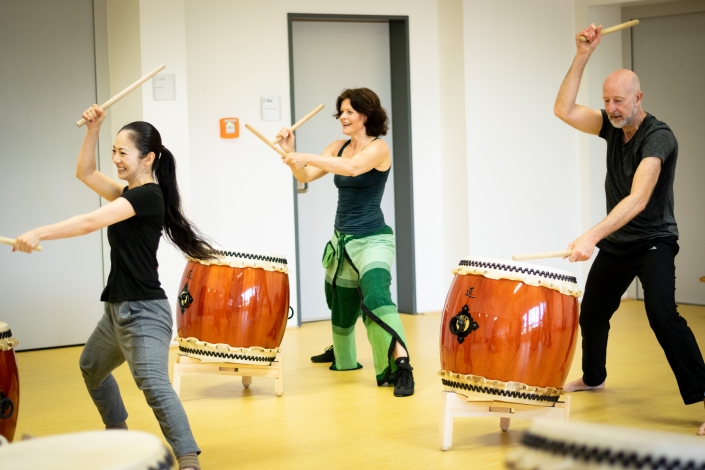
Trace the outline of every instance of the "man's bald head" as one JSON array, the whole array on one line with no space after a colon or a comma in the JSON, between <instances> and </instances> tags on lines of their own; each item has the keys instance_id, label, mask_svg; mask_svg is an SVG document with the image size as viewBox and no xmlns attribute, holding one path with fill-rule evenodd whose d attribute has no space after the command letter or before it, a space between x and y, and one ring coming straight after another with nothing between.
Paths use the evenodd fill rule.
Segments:
<instances>
[{"instance_id":1,"label":"man's bald head","mask_svg":"<svg viewBox=\"0 0 705 470\"><path fill-rule=\"evenodd\" d=\"M609 75L604 81L603 88L609 88L627 95L632 95L640 91L640 82L638 76L633 71L625 69L618 69Z\"/></svg>"},{"instance_id":2,"label":"man's bald head","mask_svg":"<svg viewBox=\"0 0 705 470\"><path fill-rule=\"evenodd\" d=\"M633 71L624 69L619 69L610 74L605 80L603 86L603 98L606 111L613 126L618 128L622 128L629 125L637 114L642 112L641 105L642 93L640 89L640 82L637 76Z\"/></svg>"}]
</instances>

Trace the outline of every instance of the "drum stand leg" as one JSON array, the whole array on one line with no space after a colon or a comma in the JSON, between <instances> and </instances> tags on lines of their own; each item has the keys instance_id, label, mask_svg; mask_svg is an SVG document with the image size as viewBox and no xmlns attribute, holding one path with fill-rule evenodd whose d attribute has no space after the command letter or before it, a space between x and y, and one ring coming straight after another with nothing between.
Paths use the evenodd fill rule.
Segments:
<instances>
[{"instance_id":1,"label":"drum stand leg","mask_svg":"<svg viewBox=\"0 0 705 470\"><path fill-rule=\"evenodd\" d=\"M500 430L507 432L510 426L511 418L522 419L549 418L568 421L570 412L570 396L566 395L563 402L557 402L551 407L504 402L488 400L481 398L470 398L448 391L442 391L442 403L440 416L439 439L439 446L444 452L452 446L453 420L460 417L500 417Z\"/></svg>"},{"instance_id":2,"label":"drum stand leg","mask_svg":"<svg viewBox=\"0 0 705 470\"><path fill-rule=\"evenodd\" d=\"M185 356L177 355L176 362L174 365L172 386L177 395L180 396L181 381L183 375L232 375L242 377L242 384L244 388L249 388L253 377L269 377L274 378L275 394L280 397L283 395L284 385L284 357L282 353L278 353L274 361L269 365L261 365L215 362L202 362L201 360Z\"/></svg>"}]
</instances>

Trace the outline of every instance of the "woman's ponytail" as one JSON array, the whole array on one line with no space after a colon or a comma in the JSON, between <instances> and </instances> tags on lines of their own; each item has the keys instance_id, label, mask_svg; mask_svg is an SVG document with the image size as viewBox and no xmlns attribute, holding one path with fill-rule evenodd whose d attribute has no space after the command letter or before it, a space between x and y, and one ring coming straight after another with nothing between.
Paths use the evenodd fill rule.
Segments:
<instances>
[{"instance_id":1,"label":"woman's ponytail","mask_svg":"<svg viewBox=\"0 0 705 470\"><path fill-rule=\"evenodd\" d=\"M207 259L212 258L213 249L200 233L183 214L176 175L176 166L174 156L169 150L162 146L161 154L155 163L154 172L163 195L165 207L165 233L172 242L188 256L195 259Z\"/></svg>"},{"instance_id":2,"label":"woman's ponytail","mask_svg":"<svg viewBox=\"0 0 705 470\"><path fill-rule=\"evenodd\" d=\"M193 224L185 217L183 213L176 175L176 166L175 159L172 153L162 145L159 132L149 123L138 121L124 126L122 130L130 131L133 142L138 149L142 158L152 151L156 156L152 166L152 170L161 189L163 196L165 208L165 219L164 230L165 234L183 253L192 258L203 260L213 258L213 248Z\"/></svg>"}]
</instances>

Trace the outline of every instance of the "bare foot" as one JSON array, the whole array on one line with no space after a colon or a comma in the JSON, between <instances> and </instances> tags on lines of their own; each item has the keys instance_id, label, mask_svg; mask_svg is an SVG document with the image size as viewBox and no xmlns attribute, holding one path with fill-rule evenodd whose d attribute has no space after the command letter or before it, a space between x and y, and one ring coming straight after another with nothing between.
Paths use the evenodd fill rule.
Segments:
<instances>
[{"instance_id":1,"label":"bare foot","mask_svg":"<svg viewBox=\"0 0 705 470\"><path fill-rule=\"evenodd\" d=\"M581 378L567 384L562 388L566 392L573 392L580 391L597 390L604 389L605 386L605 382L599 385L595 386L589 386L585 384L582 377Z\"/></svg>"},{"instance_id":2,"label":"bare foot","mask_svg":"<svg viewBox=\"0 0 705 470\"><path fill-rule=\"evenodd\" d=\"M705 423L703 423L699 428L697 432L695 433L699 436L704 436L705 434Z\"/></svg>"}]
</instances>

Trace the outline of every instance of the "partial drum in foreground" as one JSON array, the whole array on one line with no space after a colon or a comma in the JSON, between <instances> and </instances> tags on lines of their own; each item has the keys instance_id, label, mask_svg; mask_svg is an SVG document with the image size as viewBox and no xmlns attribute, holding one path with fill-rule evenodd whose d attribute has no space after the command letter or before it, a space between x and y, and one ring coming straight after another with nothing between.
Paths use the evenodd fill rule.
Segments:
<instances>
[{"instance_id":1,"label":"partial drum in foreground","mask_svg":"<svg viewBox=\"0 0 705 470\"><path fill-rule=\"evenodd\" d=\"M89 469L94 470L168 470L174 467L174 459L171 453L156 436L145 432L121 430L97 431L63 434L26 440L10 444L0 444L0 464L3 469L22 470L34 470L41 469L64 470Z\"/></svg>"},{"instance_id":2,"label":"partial drum in foreground","mask_svg":"<svg viewBox=\"0 0 705 470\"><path fill-rule=\"evenodd\" d=\"M705 444L702 437L689 436L677 434L598 424L554 421L555 420L535 420L521 438L521 447L508 453L506 459L507 467L513 470L564 470L631 469L654 470L658 469L679 470L705 470Z\"/></svg>"}]
</instances>

